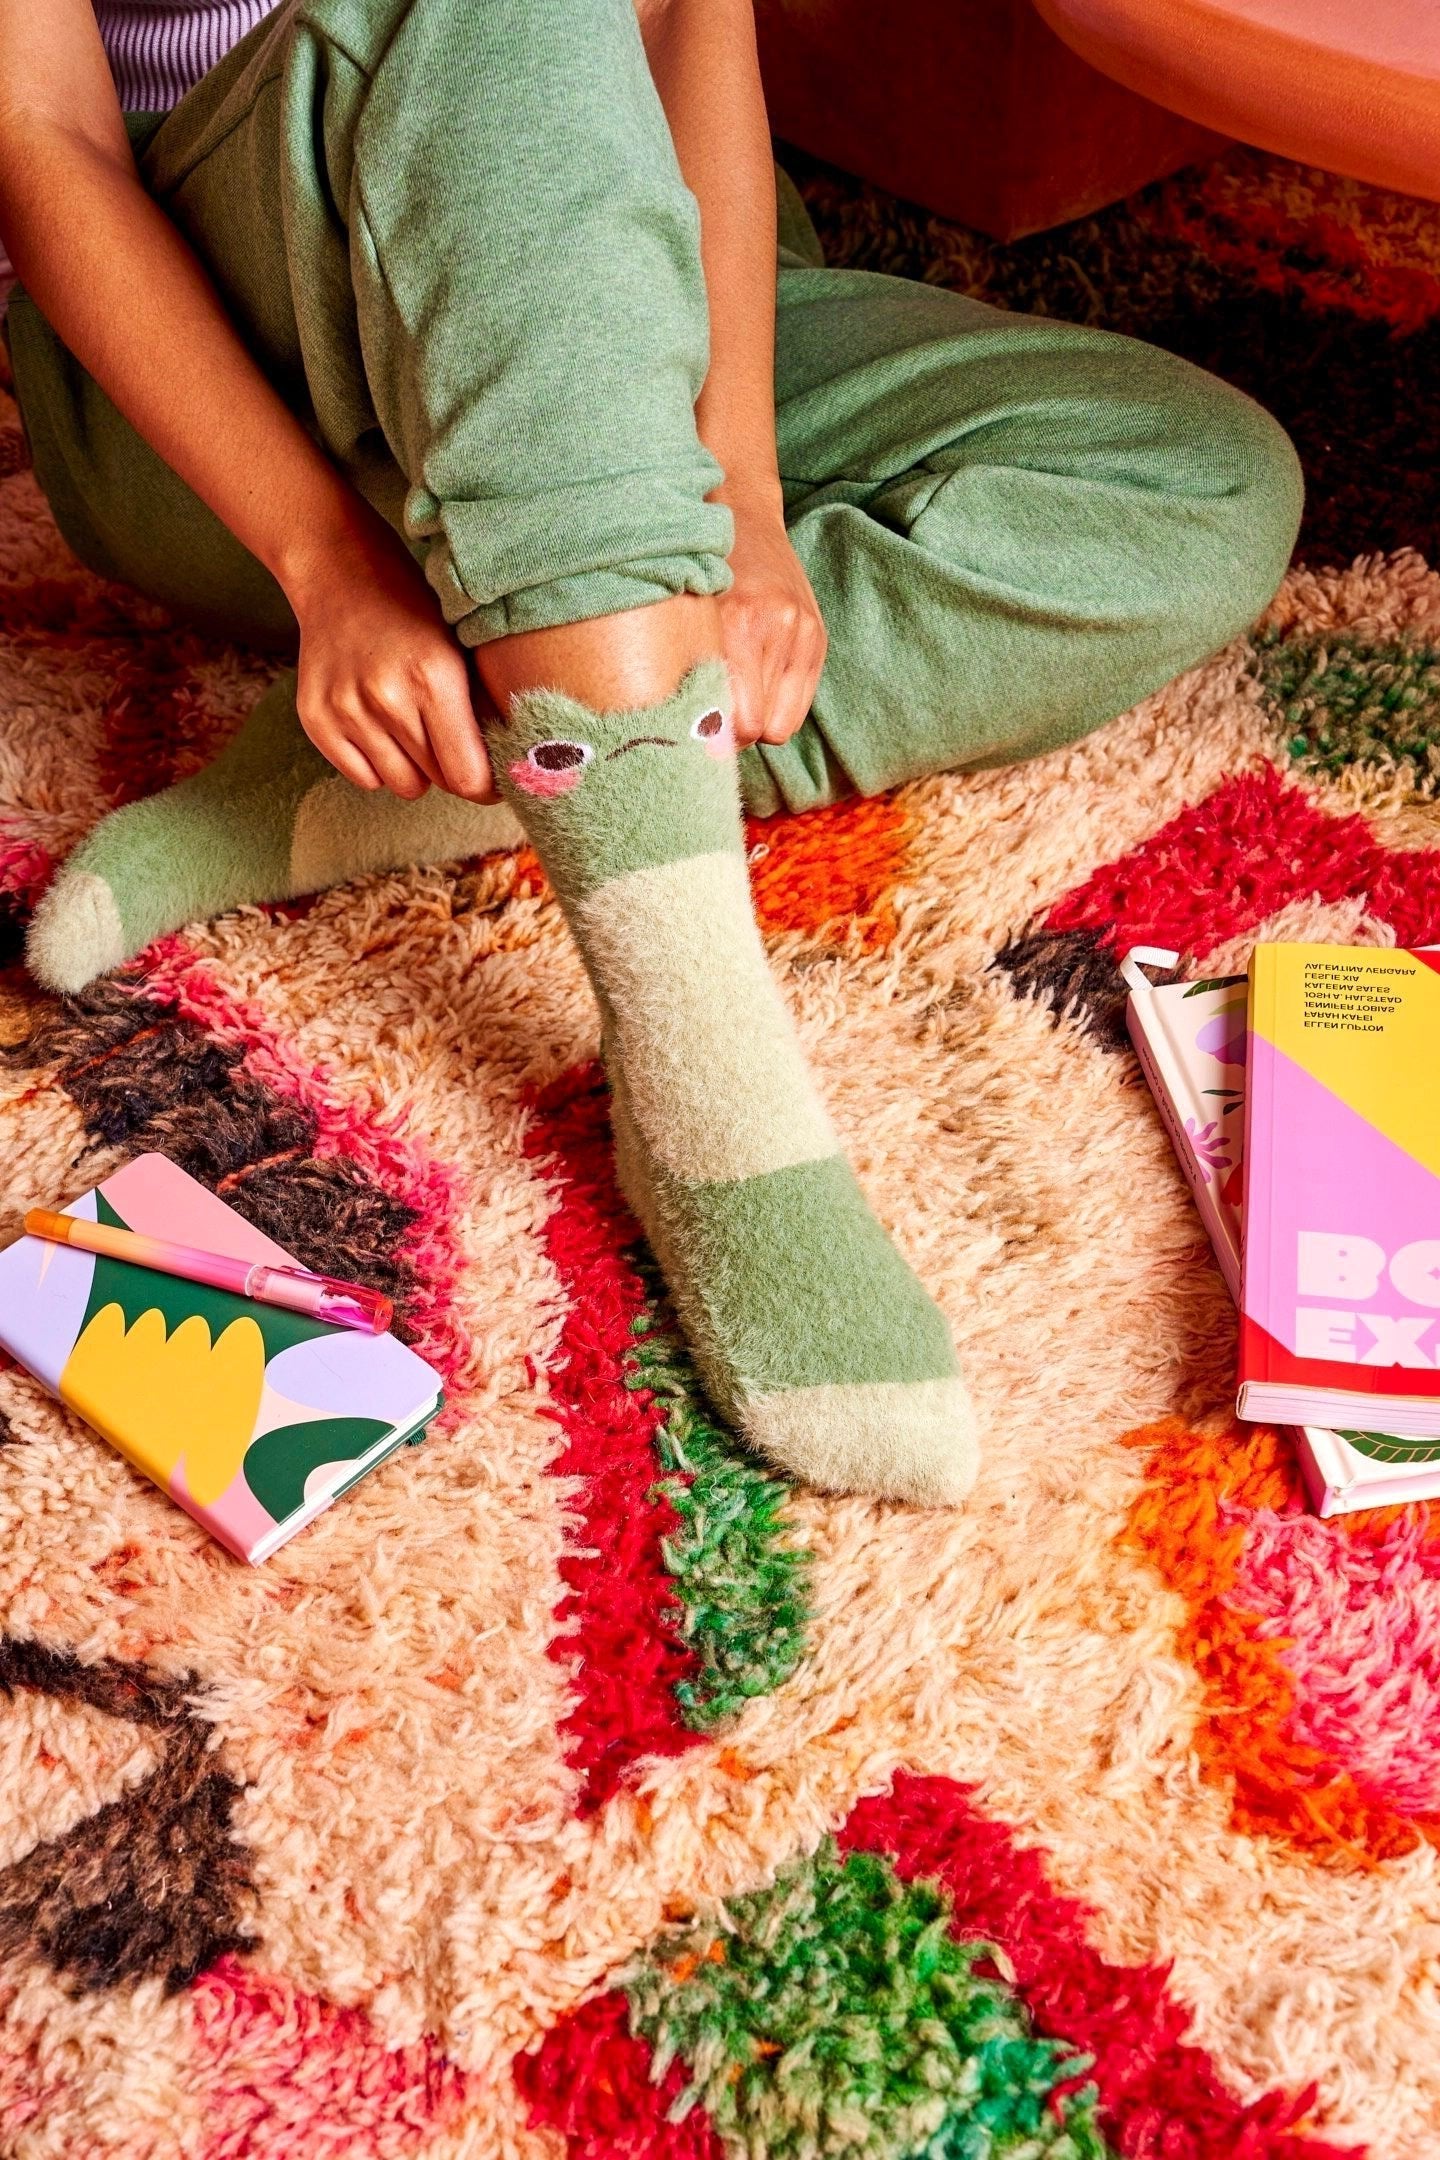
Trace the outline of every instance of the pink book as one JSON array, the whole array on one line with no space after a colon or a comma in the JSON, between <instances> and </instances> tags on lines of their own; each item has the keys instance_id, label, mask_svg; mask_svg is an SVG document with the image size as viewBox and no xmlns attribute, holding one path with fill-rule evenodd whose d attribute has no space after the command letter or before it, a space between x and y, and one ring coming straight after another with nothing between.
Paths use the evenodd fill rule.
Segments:
<instances>
[{"instance_id":1,"label":"pink book","mask_svg":"<svg viewBox=\"0 0 1440 2160\"><path fill-rule=\"evenodd\" d=\"M1126 955L1121 971L1129 990L1127 1025L1136 1053L1233 1297L1240 1303L1246 1082L1249 1054L1247 977L1231 977L1193 983L1152 984L1145 969L1174 969L1179 955L1159 948L1136 948ZM1290 1426L1310 1502L1321 1516L1440 1496L1440 1446L1357 1425L1340 1430L1314 1420Z\"/></svg>"},{"instance_id":2,"label":"pink book","mask_svg":"<svg viewBox=\"0 0 1440 2160\"><path fill-rule=\"evenodd\" d=\"M1238 1408L1241 1416L1362 1426L1378 1423L1413 1442L1440 1442L1440 954L1398 949L1276 942L1255 947L1251 973L1244 1206L1246 1228Z\"/></svg>"}]
</instances>

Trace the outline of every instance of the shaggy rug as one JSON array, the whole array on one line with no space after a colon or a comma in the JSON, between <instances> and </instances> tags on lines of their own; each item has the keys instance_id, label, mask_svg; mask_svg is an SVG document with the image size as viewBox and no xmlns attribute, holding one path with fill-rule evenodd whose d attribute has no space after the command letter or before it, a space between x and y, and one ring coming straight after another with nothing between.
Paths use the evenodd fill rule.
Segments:
<instances>
[{"instance_id":1,"label":"shaggy rug","mask_svg":"<svg viewBox=\"0 0 1440 2160\"><path fill-rule=\"evenodd\" d=\"M593 1008L552 899L524 853L362 881L303 907L248 911L162 941L120 978L65 1006L38 998L18 965L26 909L98 812L208 759L263 680L259 662L205 643L77 570L47 522L14 430L0 438L0 880L9 946L0 994L0 1232L146 1148L161 1148L306 1259L385 1287L450 1393L441 1423L260 1570L242 1568L17 1371L0 1373L0 2147L9 2160L797 2160L1282 2159L1440 2154L1440 1541L1424 1510L1322 1523L1307 1515L1284 1437L1231 1421L1235 1321L1118 1024L1117 951L1142 939L1228 971L1260 932L1389 944L1440 937L1439 533L1440 246L1433 209L1240 153L1067 231L1001 250L820 171L803 176L833 255L1152 335L1257 391L1295 431L1311 478L1302 560L1259 629L1070 753L755 830L752 876L774 963L866 1188L951 1317L990 1430L973 1504L939 1515L791 1490L708 1416L611 1176Z\"/></svg>"}]
</instances>

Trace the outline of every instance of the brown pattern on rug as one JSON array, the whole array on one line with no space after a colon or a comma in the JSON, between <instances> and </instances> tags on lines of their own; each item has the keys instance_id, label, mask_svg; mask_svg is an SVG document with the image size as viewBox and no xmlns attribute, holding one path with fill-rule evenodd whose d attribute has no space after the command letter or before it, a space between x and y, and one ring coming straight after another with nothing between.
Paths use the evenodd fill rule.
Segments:
<instances>
[{"instance_id":1,"label":"brown pattern on rug","mask_svg":"<svg viewBox=\"0 0 1440 2160\"><path fill-rule=\"evenodd\" d=\"M240 1787L218 1762L213 1731L197 1718L187 1700L193 1681L165 1679L146 1668L107 1660L91 1664L31 1639L0 1638L0 1695L23 1689L82 1704L154 1730L163 1738L163 1756L151 1776L55 1840L41 1843L0 1873L0 1958L40 1954L65 1981L86 1990L126 1987L153 1977L174 1994L225 1953L252 1949L254 1898L247 1854L235 1836L234 1813Z\"/></svg>"},{"instance_id":2,"label":"brown pattern on rug","mask_svg":"<svg viewBox=\"0 0 1440 2160\"><path fill-rule=\"evenodd\" d=\"M415 1218L413 1210L366 1180L349 1164L315 1157L316 1118L301 1105L277 1097L242 1071L242 1049L212 1040L197 1024L139 995L135 987L110 981L42 1013L34 1034L6 1054L30 1068L45 1068L76 1104L93 1138L130 1154L156 1148L218 1194L266 1234L282 1241L301 1264L379 1289L395 1300L405 1334L405 1309L414 1289L414 1271L397 1250Z\"/></svg>"}]
</instances>

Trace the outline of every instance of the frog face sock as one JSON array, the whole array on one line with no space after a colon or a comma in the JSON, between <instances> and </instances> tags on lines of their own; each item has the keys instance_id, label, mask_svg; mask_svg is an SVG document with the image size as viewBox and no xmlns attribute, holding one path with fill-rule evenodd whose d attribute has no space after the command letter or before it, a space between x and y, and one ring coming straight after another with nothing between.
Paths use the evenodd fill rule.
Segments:
<instances>
[{"instance_id":1,"label":"frog face sock","mask_svg":"<svg viewBox=\"0 0 1440 2160\"><path fill-rule=\"evenodd\" d=\"M167 931L242 904L294 898L365 873L514 847L522 837L512 813L502 805L475 805L433 788L415 803L358 789L333 770L304 734L294 708L294 676L286 674L263 695L238 734L210 767L152 797L108 814L68 860L39 903L29 934L26 959L34 976L51 989L74 993Z\"/></svg>"},{"instance_id":2,"label":"frog face sock","mask_svg":"<svg viewBox=\"0 0 1440 2160\"><path fill-rule=\"evenodd\" d=\"M542 690L513 699L510 718L488 735L498 782L525 827L566 910L600 1005L621 1184L656 1253L712 1400L746 1437L789 1471L818 1486L934 1503L960 1500L977 1466L973 1419L944 1319L868 1208L817 1095L765 956L749 900L725 673L718 660L701 664L663 705L602 715L561 694Z\"/></svg>"}]
</instances>

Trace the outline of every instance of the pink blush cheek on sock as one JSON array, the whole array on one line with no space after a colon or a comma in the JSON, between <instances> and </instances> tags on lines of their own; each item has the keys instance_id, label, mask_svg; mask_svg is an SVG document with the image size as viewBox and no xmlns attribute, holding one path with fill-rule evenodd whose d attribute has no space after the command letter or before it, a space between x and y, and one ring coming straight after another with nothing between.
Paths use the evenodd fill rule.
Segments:
<instances>
[{"instance_id":1,"label":"pink blush cheek on sock","mask_svg":"<svg viewBox=\"0 0 1440 2160\"><path fill-rule=\"evenodd\" d=\"M554 799L572 792L579 784L586 768L583 764L561 770L544 770L532 764L527 757L515 760L508 768L509 776L516 787L531 795L547 799Z\"/></svg>"}]
</instances>

